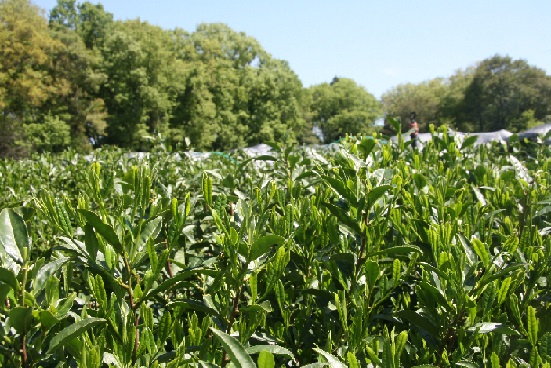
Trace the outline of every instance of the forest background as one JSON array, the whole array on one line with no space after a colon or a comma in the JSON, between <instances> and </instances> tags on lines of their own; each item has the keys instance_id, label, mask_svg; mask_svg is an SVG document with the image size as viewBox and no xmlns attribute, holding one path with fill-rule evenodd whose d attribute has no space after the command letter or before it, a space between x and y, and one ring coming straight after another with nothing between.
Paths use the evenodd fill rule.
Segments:
<instances>
[{"instance_id":1,"label":"forest background","mask_svg":"<svg viewBox=\"0 0 551 368\"><path fill-rule=\"evenodd\" d=\"M431 124L447 126L465 132L484 132L505 129L516 132L551 120L551 78L544 70L531 65L525 60L497 54L458 71L446 78L434 78L418 84L401 84L384 93L379 100L352 79L336 77L329 82L305 87L286 61L275 58L254 38L220 23L201 24L192 32L177 28L167 30L140 20L117 20L100 4L70 0L60 0L48 14L28 0L0 0L0 157L23 157L35 152L59 152L70 148L82 153L103 145L112 145L131 150L148 151L161 142L170 150L189 150L210 151L227 150L272 141L307 144L332 142L346 134L369 134L381 128L375 122L388 115L401 118L406 129L411 111L416 111L422 132Z\"/></svg>"}]
</instances>

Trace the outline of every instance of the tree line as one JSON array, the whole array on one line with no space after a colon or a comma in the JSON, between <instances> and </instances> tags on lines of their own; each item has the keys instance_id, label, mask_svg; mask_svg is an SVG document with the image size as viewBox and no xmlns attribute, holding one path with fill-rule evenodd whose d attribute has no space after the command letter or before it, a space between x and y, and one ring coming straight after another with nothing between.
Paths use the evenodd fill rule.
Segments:
<instances>
[{"instance_id":1,"label":"tree line","mask_svg":"<svg viewBox=\"0 0 551 368\"><path fill-rule=\"evenodd\" d=\"M201 24L192 32L179 28L167 30L140 20L117 21L101 4L71 0L59 0L48 16L29 0L0 0L0 156L21 156L38 151L60 151L71 148L84 153L96 146L108 144L134 150L150 150L155 142L162 141L170 149L225 150L271 141L307 143L329 143L346 134L368 133L377 130L373 123L382 115L409 116L410 111L416 111L422 123L449 124L465 131L474 130L484 131L506 128L520 129L550 115L550 77L542 70L529 65L526 61L496 56L445 79L436 79L417 85L410 84L398 86L385 93L380 101L352 79L334 77L331 82L305 87L286 61L275 58L264 49L257 40L224 24ZM313 134L314 126L321 135Z\"/></svg>"}]
</instances>

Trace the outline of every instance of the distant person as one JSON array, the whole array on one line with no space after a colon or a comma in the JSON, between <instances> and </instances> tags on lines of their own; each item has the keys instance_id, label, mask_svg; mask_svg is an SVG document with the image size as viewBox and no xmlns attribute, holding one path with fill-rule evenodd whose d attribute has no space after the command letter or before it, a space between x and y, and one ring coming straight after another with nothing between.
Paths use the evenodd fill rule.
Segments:
<instances>
[{"instance_id":1,"label":"distant person","mask_svg":"<svg viewBox=\"0 0 551 368\"><path fill-rule=\"evenodd\" d=\"M415 112L411 112L410 123L410 127L411 135L410 133L411 142L413 148L416 148L419 132L419 126L416 120L416 116Z\"/></svg>"}]
</instances>

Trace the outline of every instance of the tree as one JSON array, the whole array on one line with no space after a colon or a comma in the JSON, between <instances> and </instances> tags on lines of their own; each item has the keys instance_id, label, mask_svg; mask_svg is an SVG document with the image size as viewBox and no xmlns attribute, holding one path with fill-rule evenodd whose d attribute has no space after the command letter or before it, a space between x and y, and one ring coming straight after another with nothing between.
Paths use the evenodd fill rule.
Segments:
<instances>
[{"instance_id":1,"label":"tree","mask_svg":"<svg viewBox=\"0 0 551 368\"><path fill-rule=\"evenodd\" d=\"M168 134L168 122L174 102L182 69L173 52L173 41L169 33L160 28L138 20L131 21L118 22L114 25L112 33L108 36L102 49L104 61L104 71L107 76L107 81L101 88L109 115L107 132L109 142L125 147L141 148L150 134Z\"/></svg>"},{"instance_id":2,"label":"tree","mask_svg":"<svg viewBox=\"0 0 551 368\"><path fill-rule=\"evenodd\" d=\"M437 78L418 84L401 84L382 95L382 101L383 109L388 116L399 117L402 123L402 130L405 131L409 130L409 120L411 112L415 112L422 132L430 124L439 125L441 120L440 109L442 98L445 95L448 88L447 81L441 78Z\"/></svg>"},{"instance_id":3,"label":"tree","mask_svg":"<svg viewBox=\"0 0 551 368\"><path fill-rule=\"evenodd\" d=\"M472 132L476 131L472 123L471 125L463 119L461 119L461 105L465 96L465 92L468 87L472 83L475 69L474 67L469 67L466 69L459 69L450 77L446 81L446 88L440 102L439 111L440 123L453 127L459 131L464 132Z\"/></svg>"},{"instance_id":4,"label":"tree","mask_svg":"<svg viewBox=\"0 0 551 368\"><path fill-rule=\"evenodd\" d=\"M346 134L351 134L366 133L369 128L373 123L381 114L381 110L379 102L364 88L356 84L352 79L342 78L334 78L330 84L326 83L310 87L312 99L312 104L311 108L314 125L320 128L323 134L325 144L334 141Z\"/></svg>"},{"instance_id":5,"label":"tree","mask_svg":"<svg viewBox=\"0 0 551 368\"><path fill-rule=\"evenodd\" d=\"M514 60L510 57L497 55L481 62L476 68L472 81L465 91L465 95L458 112L463 122L473 122L480 132L514 128L514 122L519 121L523 113L529 110L533 110L535 119L542 120L551 112L551 78L541 69L531 66L524 60Z\"/></svg>"},{"instance_id":6,"label":"tree","mask_svg":"<svg viewBox=\"0 0 551 368\"><path fill-rule=\"evenodd\" d=\"M52 30L53 38L60 41L63 46L53 54L52 73L55 80L63 80L68 83L67 92L62 96L48 101L49 113L57 115L70 126L72 146L80 151L86 151L90 149L90 140L95 139L105 134L107 114L103 99L99 97L99 88L106 80L106 75L101 70L102 57L97 51L87 49L78 34L64 27Z\"/></svg>"},{"instance_id":7,"label":"tree","mask_svg":"<svg viewBox=\"0 0 551 368\"><path fill-rule=\"evenodd\" d=\"M192 35L179 30L175 31L173 37L176 41L176 48L179 59L183 61L186 72L185 88L179 93L171 122L172 130L178 133L173 135L182 141L185 137L189 137L194 148L205 150L223 150L275 140L296 141L303 124L300 101L303 85L285 62L274 59L262 49L257 40L242 33L237 32L223 24L200 24Z\"/></svg>"},{"instance_id":8,"label":"tree","mask_svg":"<svg viewBox=\"0 0 551 368\"><path fill-rule=\"evenodd\" d=\"M113 24L113 15L105 11L103 5L99 4L93 4L87 1L77 4L75 0L57 0L57 4L50 12L49 22L51 27L55 29L61 27L69 29L76 32L82 39L87 49L91 50L103 45L105 38Z\"/></svg>"},{"instance_id":9,"label":"tree","mask_svg":"<svg viewBox=\"0 0 551 368\"><path fill-rule=\"evenodd\" d=\"M25 140L25 133L24 124L44 123L44 109L47 101L64 95L68 90L68 82L62 78L56 80L52 74L53 55L64 46L51 36L48 25L39 8L31 4L30 0L2 0L0 4L0 81L0 114L3 128L2 133L6 142L3 149L13 151L19 140ZM8 152L4 150L1 154Z\"/></svg>"}]
</instances>

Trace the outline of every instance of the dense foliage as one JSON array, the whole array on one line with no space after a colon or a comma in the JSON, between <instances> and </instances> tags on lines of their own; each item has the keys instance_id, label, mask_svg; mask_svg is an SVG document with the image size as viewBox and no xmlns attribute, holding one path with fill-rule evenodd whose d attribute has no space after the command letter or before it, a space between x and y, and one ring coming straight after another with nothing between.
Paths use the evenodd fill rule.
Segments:
<instances>
[{"instance_id":1,"label":"dense foliage","mask_svg":"<svg viewBox=\"0 0 551 368\"><path fill-rule=\"evenodd\" d=\"M201 24L191 33L181 29L165 30L140 20L117 21L100 5L72 0L60 0L50 12L49 23L29 0L0 0L0 128L0 156L20 156L32 152L59 152L70 147L85 153L95 146L110 144L135 150L149 150L155 141L163 140L171 149L192 147L197 150L227 150L274 140L315 143L320 142L311 130L317 123L311 120L309 92L286 62L272 57L254 38L235 31L223 24ZM370 109L378 110L378 102L364 89L351 81L344 87L354 92L354 99L349 102L363 110L362 101L372 100ZM372 113L353 126L346 128L347 121L340 121L340 132L366 133L378 115Z\"/></svg>"},{"instance_id":2,"label":"dense foliage","mask_svg":"<svg viewBox=\"0 0 551 368\"><path fill-rule=\"evenodd\" d=\"M524 145L513 139L509 146L474 146L472 137L456 142L443 127L421 151L405 146L400 134L396 146L375 140L349 138L330 151L310 151L275 144L271 154L250 158L241 152L194 161L195 156L159 153L137 157L118 151L97 151L91 156L66 153L55 156L48 154L29 160L1 162L0 183L7 190L0 203L0 366L27 367L138 367L227 366L434 367L549 367L551 360L550 259L551 163L549 147Z\"/></svg>"},{"instance_id":3,"label":"dense foliage","mask_svg":"<svg viewBox=\"0 0 551 368\"><path fill-rule=\"evenodd\" d=\"M256 39L222 24L201 24L192 32L178 28L167 30L140 20L117 20L100 4L70 0L59 0L47 16L29 0L0 0L0 157L23 157L35 152L60 152L69 148L82 152L107 144L134 150L149 151L160 140L173 150L191 148L204 151L228 150L274 140L303 143L333 142L347 134L374 132L374 122L385 114L401 118L405 128L411 111L416 111L422 131L426 131L428 124L446 124L462 131L523 130L548 119L551 112L551 76L522 60L496 55L448 78L438 78L418 84L400 85L385 93L380 102L364 88L349 78L334 78L331 82L305 87L286 61L277 59L264 49Z\"/></svg>"},{"instance_id":4,"label":"dense foliage","mask_svg":"<svg viewBox=\"0 0 551 368\"><path fill-rule=\"evenodd\" d=\"M411 111L416 111L422 125L426 127L430 124L446 124L464 132L488 132L503 129L518 132L551 121L551 78L544 70L530 65L524 60L515 60L507 56L496 55L464 70L460 70L448 78L438 78L421 83L400 85L385 93L382 97L383 108L389 114L400 118L406 125Z\"/></svg>"}]
</instances>

